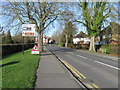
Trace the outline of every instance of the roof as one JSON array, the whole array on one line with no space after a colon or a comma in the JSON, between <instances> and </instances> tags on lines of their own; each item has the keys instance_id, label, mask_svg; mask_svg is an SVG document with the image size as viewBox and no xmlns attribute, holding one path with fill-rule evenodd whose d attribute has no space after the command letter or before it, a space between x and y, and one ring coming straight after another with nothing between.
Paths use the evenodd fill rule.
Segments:
<instances>
[{"instance_id":1,"label":"roof","mask_svg":"<svg viewBox=\"0 0 120 90\"><path fill-rule=\"evenodd\" d=\"M74 37L75 38L84 38L88 37L88 35L81 31L81 32Z\"/></svg>"}]
</instances>

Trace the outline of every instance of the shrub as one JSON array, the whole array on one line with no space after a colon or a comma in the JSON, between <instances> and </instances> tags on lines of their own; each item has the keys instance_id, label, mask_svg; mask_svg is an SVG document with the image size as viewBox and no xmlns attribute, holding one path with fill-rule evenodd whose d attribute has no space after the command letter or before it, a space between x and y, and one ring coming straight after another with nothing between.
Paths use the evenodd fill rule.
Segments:
<instances>
[{"instance_id":1,"label":"shrub","mask_svg":"<svg viewBox=\"0 0 120 90\"><path fill-rule=\"evenodd\" d=\"M74 44L74 48L76 49L80 49L80 48L79 44Z\"/></svg>"},{"instance_id":2,"label":"shrub","mask_svg":"<svg viewBox=\"0 0 120 90\"><path fill-rule=\"evenodd\" d=\"M64 47L66 45L64 43L60 43L59 45L60 47Z\"/></svg>"},{"instance_id":3,"label":"shrub","mask_svg":"<svg viewBox=\"0 0 120 90\"><path fill-rule=\"evenodd\" d=\"M119 50L120 44L116 45L111 45L111 52L109 53L114 54L119 54Z\"/></svg>"},{"instance_id":4,"label":"shrub","mask_svg":"<svg viewBox=\"0 0 120 90\"><path fill-rule=\"evenodd\" d=\"M109 54L111 51L111 45L105 44L106 45L102 45L99 50L101 52Z\"/></svg>"},{"instance_id":5,"label":"shrub","mask_svg":"<svg viewBox=\"0 0 120 90\"><path fill-rule=\"evenodd\" d=\"M85 44L81 45L81 48L87 50L89 49L89 44Z\"/></svg>"},{"instance_id":6,"label":"shrub","mask_svg":"<svg viewBox=\"0 0 120 90\"><path fill-rule=\"evenodd\" d=\"M75 48L74 44L71 43L67 45L69 46L67 47L71 48Z\"/></svg>"},{"instance_id":7,"label":"shrub","mask_svg":"<svg viewBox=\"0 0 120 90\"><path fill-rule=\"evenodd\" d=\"M99 50L100 51L108 54L112 53L110 54L119 54L119 49L120 45L111 45L105 44L107 45L102 45Z\"/></svg>"}]
</instances>

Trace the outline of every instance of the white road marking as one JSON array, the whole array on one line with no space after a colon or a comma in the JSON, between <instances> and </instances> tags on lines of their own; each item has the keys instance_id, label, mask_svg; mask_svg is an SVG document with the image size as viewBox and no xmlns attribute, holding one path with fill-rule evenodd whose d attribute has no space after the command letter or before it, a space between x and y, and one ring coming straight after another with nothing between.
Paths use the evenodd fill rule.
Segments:
<instances>
[{"instance_id":1,"label":"white road marking","mask_svg":"<svg viewBox=\"0 0 120 90\"><path fill-rule=\"evenodd\" d=\"M88 59L92 61L94 60L92 59Z\"/></svg>"},{"instance_id":2,"label":"white road marking","mask_svg":"<svg viewBox=\"0 0 120 90\"><path fill-rule=\"evenodd\" d=\"M114 69L120 70L119 68L106 64L98 61L93 61L103 65L110 67Z\"/></svg>"},{"instance_id":3,"label":"white road marking","mask_svg":"<svg viewBox=\"0 0 120 90\"><path fill-rule=\"evenodd\" d=\"M78 55L75 56L83 57L81 58L88 59L86 57Z\"/></svg>"},{"instance_id":4,"label":"white road marking","mask_svg":"<svg viewBox=\"0 0 120 90\"><path fill-rule=\"evenodd\" d=\"M81 57L85 59L88 59L86 57L78 55L75 56ZM75 53L69 52L66 53L74 54Z\"/></svg>"},{"instance_id":5,"label":"white road marking","mask_svg":"<svg viewBox=\"0 0 120 90\"><path fill-rule=\"evenodd\" d=\"M72 54L74 53L71 52L66 52Z\"/></svg>"}]
</instances>

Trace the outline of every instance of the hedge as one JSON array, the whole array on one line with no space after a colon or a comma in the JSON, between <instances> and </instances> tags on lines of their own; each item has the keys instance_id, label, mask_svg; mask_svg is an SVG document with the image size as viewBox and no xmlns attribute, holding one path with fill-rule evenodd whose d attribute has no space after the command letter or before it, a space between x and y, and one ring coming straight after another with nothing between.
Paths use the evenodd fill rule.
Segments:
<instances>
[{"instance_id":1,"label":"hedge","mask_svg":"<svg viewBox=\"0 0 120 90\"><path fill-rule=\"evenodd\" d=\"M11 54L22 51L22 49L23 45L0 45L2 48L2 56L6 55ZM33 44L25 44L24 46L24 50L26 50L33 47L35 45Z\"/></svg>"}]
</instances>

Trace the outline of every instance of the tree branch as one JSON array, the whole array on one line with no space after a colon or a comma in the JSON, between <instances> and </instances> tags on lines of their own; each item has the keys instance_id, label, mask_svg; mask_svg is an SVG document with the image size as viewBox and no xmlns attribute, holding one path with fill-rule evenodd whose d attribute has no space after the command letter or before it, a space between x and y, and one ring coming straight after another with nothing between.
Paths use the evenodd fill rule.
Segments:
<instances>
[{"instance_id":1,"label":"tree branch","mask_svg":"<svg viewBox=\"0 0 120 90\"><path fill-rule=\"evenodd\" d=\"M57 16L47 24L44 28L45 29L53 22L57 19Z\"/></svg>"}]
</instances>

